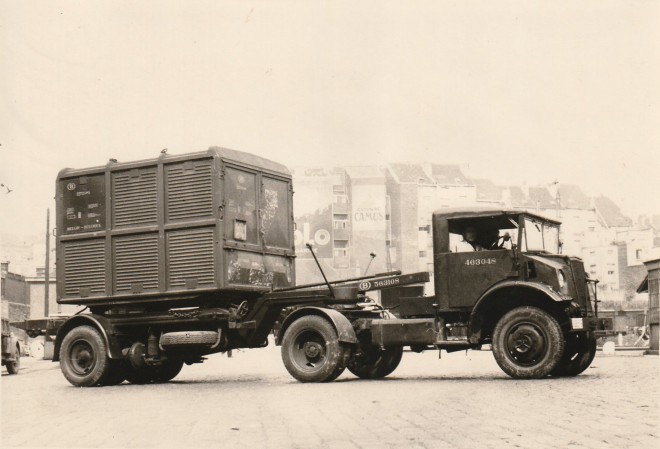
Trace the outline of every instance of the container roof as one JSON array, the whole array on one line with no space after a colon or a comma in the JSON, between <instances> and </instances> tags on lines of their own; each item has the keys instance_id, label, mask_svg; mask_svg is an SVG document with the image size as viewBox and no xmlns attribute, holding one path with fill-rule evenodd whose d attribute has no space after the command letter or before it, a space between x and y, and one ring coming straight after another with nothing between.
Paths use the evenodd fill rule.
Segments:
<instances>
[{"instance_id":1,"label":"container roof","mask_svg":"<svg viewBox=\"0 0 660 449\"><path fill-rule=\"evenodd\" d=\"M253 167L279 173L290 175L290 170L284 165L274 161L250 153L214 146L209 148L208 152L216 155L224 160L236 162L242 165L249 165Z\"/></svg>"}]
</instances>

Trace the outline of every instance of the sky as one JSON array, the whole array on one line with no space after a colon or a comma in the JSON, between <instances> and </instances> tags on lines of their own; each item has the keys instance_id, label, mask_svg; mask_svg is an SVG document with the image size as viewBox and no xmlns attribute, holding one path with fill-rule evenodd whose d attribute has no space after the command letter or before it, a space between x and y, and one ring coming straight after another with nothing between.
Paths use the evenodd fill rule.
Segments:
<instances>
[{"instance_id":1,"label":"sky","mask_svg":"<svg viewBox=\"0 0 660 449\"><path fill-rule=\"evenodd\" d=\"M0 189L0 234L43 233L47 207L54 211L54 183L59 169L104 165L111 158L126 161L156 157L164 147L172 154L201 151L215 145L251 152L290 165L365 165L389 162L460 163L469 176L489 178L499 184L578 184L589 196L610 195L632 219L643 213L660 213L660 34L660 3L648 1L417 1L347 2L343 1L135 2L1 1L0 7L0 182L13 190Z\"/></svg>"}]
</instances>

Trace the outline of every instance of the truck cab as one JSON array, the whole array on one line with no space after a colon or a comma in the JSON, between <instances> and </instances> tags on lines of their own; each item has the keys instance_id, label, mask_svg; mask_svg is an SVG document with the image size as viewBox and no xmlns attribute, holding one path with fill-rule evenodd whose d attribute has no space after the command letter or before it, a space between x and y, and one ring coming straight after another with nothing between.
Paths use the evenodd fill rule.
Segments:
<instances>
[{"instance_id":1,"label":"truck cab","mask_svg":"<svg viewBox=\"0 0 660 449\"><path fill-rule=\"evenodd\" d=\"M491 344L502 369L520 378L521 370L519 365L534 366L547 349L551 333L542 322L551 321L558 326L562 341L563 356L554 355L558 362L551 361L541 370L529 370L533 378L542 372L572 374L585 368L590 364L595 352L595 331L611 328L611 323L598 319L595 281L588 278L581 259L561 254L560 222L535 214L519 210L472 209L468 210L444 210L433 213L434 279L436 313L444 320L448 338L465 339L465 344L473 345ZM507 323L507 316L516 315L515 310L521 318L515 320L518 324ZM556 365L555 369L546 369L550 365Z\"/></svg>"},{"instance_id":2,"label":"truck cab","mask_svg":"<svg viewBox=\"0 0 660 449\"><path fill-rule=\"evenodd\" d=\"M17 374L20 367L20 361L21 349L19 339L13 334L8 320L3 318L2 321L1 337L2 341L2 366L5 366L9 374Z\"/></svg>"}]
</instances>

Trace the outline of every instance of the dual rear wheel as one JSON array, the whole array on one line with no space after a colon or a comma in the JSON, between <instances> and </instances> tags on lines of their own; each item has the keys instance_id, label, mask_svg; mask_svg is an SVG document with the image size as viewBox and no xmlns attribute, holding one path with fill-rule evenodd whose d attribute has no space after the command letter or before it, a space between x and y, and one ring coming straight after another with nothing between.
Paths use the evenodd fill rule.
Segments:
<instances>
[{"instance_id":1,"label":"dual rear wheel","mask_svg":"<svg viewBox=\"0 0 660 449\"><path fill-rule=\"evenodd\" d=\"M337 378L346 368L355 375L364 379L376 379L384 377L392 373L401 362L403 346L394 346L383 348L379 348L366 342L354 348L339 341L336 329L328 320L320 316L308 315L295 320L287 329L282 340L282 359L287 370L293 377L302 382L329 382Z\"/></svg>"}]
</instances>

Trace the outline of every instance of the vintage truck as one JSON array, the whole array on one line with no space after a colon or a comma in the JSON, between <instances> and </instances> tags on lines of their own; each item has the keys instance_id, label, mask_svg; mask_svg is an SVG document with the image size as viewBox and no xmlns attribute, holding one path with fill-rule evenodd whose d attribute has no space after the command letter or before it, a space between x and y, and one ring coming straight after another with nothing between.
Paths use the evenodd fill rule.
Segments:
<instances>
[{"instance_id":1,"label":"vintage truck","mask_svg":"<svg viewBox=\"0 0 660 449\"><path fill-rule=\"evenodd\" d=\"M10 324L8 319L2 318L1 340L2 352L2 366L5 366L9 374L17 374L20 368L21 346L20 342L16 336L11 331Z\"/></svg>"},{"instance_id":2,"label":"vintage truck","mask_svg":"<svg viewBox=\"0 0 660 449\"><path fill-rule=\"evenodd\" d=\"M127 380L133 383L167 382L176 376L184 364L201 363L206 355L238 349L267 346L270 333L275 333L285 367L293 377L303 382L327 382L337 377L347 368L360 378L381 378L391 373L400 362L404 346L416 351L477 349L490 344L499 366L514 379L577 375L590 365L596 350L595 332L608 327L607 320L598 319L594 282L587 277L580 259L557 254L559 222L519 210L444 210L433 214L434 271L408 274L392 272L332 282L314 284L295 285L292 195L292 182L289 170L279 163L242 152L212 146L208 151L175 156L166 154L150 160L125 163L110 162L104 166L85 169L64 169L57 176L57 302L87 306L89 313L76 314L57 327L54 361L59 361L64 377L75 386L113 385ZM478 230L484 250L466 253L451 252L453 241L468 227ZM426 297L419 286L432 276L436 295ZM368 297L372 290L383 290L381 303Z\"/></svg>"}]
</instances>

